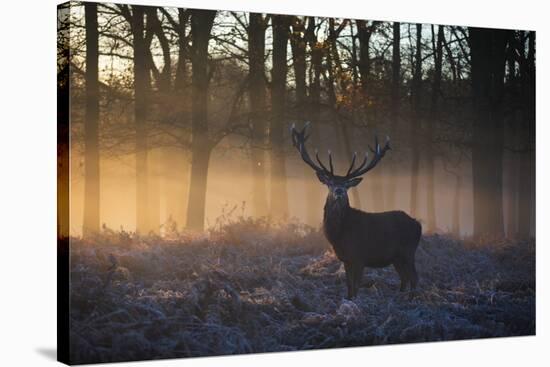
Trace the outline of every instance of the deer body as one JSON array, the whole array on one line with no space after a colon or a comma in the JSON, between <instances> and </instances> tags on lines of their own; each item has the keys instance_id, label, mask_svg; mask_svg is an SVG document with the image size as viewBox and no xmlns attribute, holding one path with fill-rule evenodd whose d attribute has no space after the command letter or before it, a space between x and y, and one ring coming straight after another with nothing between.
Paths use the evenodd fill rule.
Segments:
<instances>
[{"instance_id":1,"label":"deer body","mask_svg":"<svg viewBox=\"0 0 550 367\"><path fill-rule=\"evenodd\" d=\"M414 262L416 249L421 235L421 224L402 211L391 211L379 213L367 213L349 206L346 201L345 205L338 204L329 194L324 209L323 228L326 238L332 246L338 259L344 263L348 280L348 299L356 296L362 276L364 267L380 268L394 265L401 278L401 291L410 283L411 288L416 288L417 278Z\"/></svg>"},{"instance_id":2,"label":"deer body","mask_svg":"<svg viewBox=\"0 0 550 367\"><path fill-rule=\"evenodd\" d=\"M418 278L415 266L415 254L421 235L421 226L419 222L402 211L391 211L379 213L369 213L350 207L347 192L349 188L357 185L363 180L359 176L374 168L390 147L388 141L382 149L376 141L374 158L367 164L367 155L358 168L354 169L356 156L354 155L349 170L345 176L334 175L331 155L329 150L330 172L316 155L319 166L312 161L305 147L307 125L301 132L292 127L292 136L294 144L307 164L314 169L320 181L328 187L329 191L324 208L323 225L324 234L332 246L338 259L344 263L348 295L350 299L357 295L364 268L369 267L379 268L393 265L399 275L401 282L400 290L404 291L408 284L412 290L416 288Z\"/></svg>"}]
</instances>

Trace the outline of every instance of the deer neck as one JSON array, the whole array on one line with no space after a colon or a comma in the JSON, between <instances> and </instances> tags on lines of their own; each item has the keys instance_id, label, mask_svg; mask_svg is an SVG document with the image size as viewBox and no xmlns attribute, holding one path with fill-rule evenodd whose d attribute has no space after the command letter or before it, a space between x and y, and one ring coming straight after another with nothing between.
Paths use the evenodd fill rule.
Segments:
<instances>
[{"instance_id":1,"label":"deer neck","mask_svg":"<svg viewBox=\"0 0 550 367\"><path fill-rule=\"evenodd\" d=\"M347 216L350 209L348 197L339 200L335 199L329 193L324 208L324 214L323 227L328 240L332 243L337 240L340 235Z\"/></svg>"}]
</instances>

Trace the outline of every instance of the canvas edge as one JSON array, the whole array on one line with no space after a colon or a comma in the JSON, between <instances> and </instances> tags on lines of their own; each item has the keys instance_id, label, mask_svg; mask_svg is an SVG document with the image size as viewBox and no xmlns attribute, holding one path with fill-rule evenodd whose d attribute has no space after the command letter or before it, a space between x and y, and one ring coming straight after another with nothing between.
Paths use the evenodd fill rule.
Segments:
<instances>
[{"instance_id":1,"label":"canvas edge","mask_svg":"<svg viewBox=\"0 0 550 367\"><path fill-rule=\"evenodd\" d=\"M70 93L69 77L70 69L69 63L57 71L57 361L70 365L70 338L69 334L70 318L70 304L69 289L70 285L69 272L70 259L69 238L70 219L69 204L69 188L70 162L69 158L70 144L70 120L69 113L70 103L69 99ZM57 4L57 36L58 58L62 55L70 55L70 50L59 41L64 37L70 38L70 29L63 29L60 25L59 19L71 13L71 1Z\"/></svg>"}]
</instances>

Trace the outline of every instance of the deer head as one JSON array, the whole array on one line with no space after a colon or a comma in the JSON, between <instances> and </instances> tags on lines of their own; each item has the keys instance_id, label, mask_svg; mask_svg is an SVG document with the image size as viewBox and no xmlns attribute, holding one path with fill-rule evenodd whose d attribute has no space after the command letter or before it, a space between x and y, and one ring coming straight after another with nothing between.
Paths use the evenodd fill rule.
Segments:
<instances>
[{"instance_id":1,"label":"deer head","mask_svg":"<svg viewBox=\"0 0 550 367\"><path fill-rule=\"evenodd\" d=\"M305 144L309 136L307 135L308 121L302 130L297 130L294 123L291 128L291 135L293 144L299 152L303 161L311 167L315 172L319 180L329 188L329 196L333 199L338 201L343 200L347 201L347 190L359 184L362 180L362 176L375 167L384 156L387 151L391 149L389 143L389 137L387 137L385 145L381 147L378 142L378 138L375 136L375 145L374 149L369 147L374 156L369 162L368 152L365 152L364 158L361 164L355 168L357 153L353 154L350 166L346 174L342 176L334 174L334 169L331 151L328 151L329 169L324 165L319 157L317 149L315 152L316 164L311 158L305 146Z\"/></svg>"}]
</instances>

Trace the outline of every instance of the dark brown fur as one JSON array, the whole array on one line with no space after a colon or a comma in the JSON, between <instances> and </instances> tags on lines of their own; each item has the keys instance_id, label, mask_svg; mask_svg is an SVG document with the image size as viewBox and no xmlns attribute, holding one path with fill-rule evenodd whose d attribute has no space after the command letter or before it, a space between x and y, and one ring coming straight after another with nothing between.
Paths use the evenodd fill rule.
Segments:
<instances>
[{"instance_id":1,"label":"dark brown fur","mask_svg":"<svg viewBox=\"0 0 550 367\"><path fill-rule=\"evenodd\" d=\"M320 182L328 187L329 192L324 209L323 227L326 237L333 247L337 257L344 263L349 299L356 296L361 280L364 267L373 267L378 268L393 265L401 278L401 292L409 285L412 290L416 288L418 278L415 266L415 254L421 235L421 224L400 210L380 213L369 213L350 207L347 191L361 182L362 176L374 168L391 148L387 137L385 145L381 147L376 136L374 149L370 149L374 155L369 162L367 153L361 164L356 167L356 154L353 155L349 169L344 176L335 175L331 151L328 152L329 163L328 168L321 161L317 152L315 156L318 164L313 161L304 144L308 138L306 124L302 130L297 130L294 124L291 128L291 133L293 144L300 154L304 162L314 170Z\"/></svg>"},{"instance_id":2,"label":"dark brown fur","mask_svg":"<svg viewBox=\"0 0 550 367\"><path fill-rule=\"evenodd\" d=\"M402 211L393 211L378 213L367 213L349 206L347 195L340 198L334 198L330 192L325 203L323 226L326 237L333 247L337 257L344 263L347 281L348 295L350 299L356 296L361 280L364 267L378 268L393 265L398 273L401 280L401 292L410 284L410 289L415 289L418 281L415 265L415 254L421 234L421 224Z\"/></svg>"}]
</instances>

